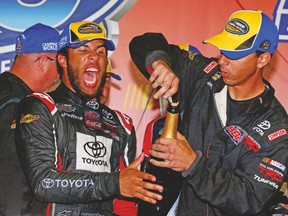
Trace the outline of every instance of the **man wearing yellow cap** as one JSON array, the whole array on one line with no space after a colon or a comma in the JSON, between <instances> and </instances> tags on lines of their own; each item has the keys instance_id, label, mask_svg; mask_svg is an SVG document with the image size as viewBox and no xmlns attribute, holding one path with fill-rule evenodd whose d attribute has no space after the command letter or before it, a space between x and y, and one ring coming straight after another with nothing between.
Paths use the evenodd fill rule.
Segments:
<instances>
[{"instance_id":1,"label":"man wearing yellow cap","mask_svg":"<svg viewBox=\"0 0 288 216\"><path fill-rule=\"evenodd\" d=\"M106 104L109 98L110 93L111 81L111 77L119 81L121 80L121 76L112 71L112 68L110 59L108 59L106 70L106 75L105 82L102 89L102 93L100 97L100 99L101 103Z\"/></svg>"},{"instance_id":2,"label":"man wearing yellow cap","mask_svg":"<svg viewBox=\"0 0 288 216\"><path fill-rule=\"evenodd\" d=\"M166 99L177 92L177 97L180 103L181 120L177 139L159 139L151 146L150 155L164 159L160 161L151 159L151 163L160 167L166 167L181 172L184 180L177 208L173 214L184 216L213 215L270 215L269 209L281 200L285 200L282 188L287 180L288 142L288 120L286 111L275 97L273 88L268 81L263 78L263 70L270 61L277 48L279 37L277 28L267 15L260 11L248 10L241 10L232 14L222 32L204 41L217 47L220 52L219 58L207 58L199 54L195 55L188 55L176 45L169 44L163 35L158 33L149 33L133 38L129 45L131 56L137 67L150 81L153 87L160 89L154 94L154 98L158 98L163 95Z\"/></svg>"},{"instance_id":3,"label":"man wearing yellow cap","mask_svg":"<svg viewBox=\"0 0 288 216\"><path fill-rule=\"evenodd\" d=\"M41 215L76 215L113 216L113 203L116 198L122 199L125 197L132 198L136 197L152 203L161 198L161 196L143 188L143 184L149 189L159 191L164 190L161 186L150 183L143 183L143 180L155 181L155 177L146 173L140 172L137 168L143 159L143 154L134 161L136 152L136 142L135 131L132 120L130 117L118 111L113 110L101 103L100 98L105 79L108 51L113 51L115 47L113 41L106 37L106 31L103 25L88 21L72 23L64 29L60 36L57 57L58 70L61 77L61 83L56 90L48 94L40 93L35 93L24 99L19 106L18 124L17 128L19 137L17 145L24 172L35 197L46 206Z\"/></svg>"}]
</instances>

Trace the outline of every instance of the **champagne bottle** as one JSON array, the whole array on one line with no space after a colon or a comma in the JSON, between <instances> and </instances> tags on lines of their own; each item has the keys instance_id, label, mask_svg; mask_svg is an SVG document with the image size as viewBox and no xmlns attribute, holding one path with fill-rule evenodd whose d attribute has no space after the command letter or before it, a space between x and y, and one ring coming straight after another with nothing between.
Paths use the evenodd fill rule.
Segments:
<instances>
[{"instance_id":1,"label":"champagne bottle","mask_svg":"<svg viewBox=\"0 0 288 216\"><path fill-rule=\"evenodd\" d=\"M166 120L165 118L164 128L162 133L160 137L163 138L176 138L177 134L178 125L179 111L179 105L178 107L179 102L173 103L172 100L169 104L166 114Z\"/></svg>"},{"instance_id":2,"label":"champagne bottle","mask_svg":"<svg viewBox=\"0 0 288 216\"><path fill-rule=\"evenodd\" d=\"M156 183L162 185L164 189L161 194L164 198L155 204L151 204L143 201L140 201L138 205L138 216L166 216L169 211L173 205L177 198L181 189L182 183L182 177L180 172L173 171L172 169L154 166L154 165L150 163L150 158L161 161L162 159L156 158L152 156L148 156L150 157L144 162L144 166L142 166L142 170L155 176L157 180ZM168 104L164 126L162 133L160 137L163 138L176 138L178 125L179 111L179 106L178 102L174 104L171 99ZM156 190L152 192L157 192Z\"/></svg>"}]
</instances>

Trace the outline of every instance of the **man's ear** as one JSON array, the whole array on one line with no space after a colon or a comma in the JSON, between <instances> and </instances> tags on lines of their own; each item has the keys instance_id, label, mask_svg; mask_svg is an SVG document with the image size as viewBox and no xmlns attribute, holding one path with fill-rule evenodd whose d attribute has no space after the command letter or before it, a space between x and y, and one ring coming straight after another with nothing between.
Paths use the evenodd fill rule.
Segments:
<instances>
[{"instance_id":1,"label":"man's ear","mask_svg":"<svg viewBox=\"0 0 288 216\"><path fill-rule=\"evenodd\" d=\"M257 65L259 69L260 68L261 69L268 64L271 59L271 54L268 52L266 52L262 54L258 57L259 59L259 61Z\"/></svg>"},{"instance_id":2,"label":"man's ear","mask_svg":"<svg viewBox=\"0 0 288 216\"><path fill-rule=\"evenodd\" d=\"M62 68L67 68L67 64L66 57L64 55L60 54L58 54L57 57L58 62Z\"/></svg>"}]
</instances>

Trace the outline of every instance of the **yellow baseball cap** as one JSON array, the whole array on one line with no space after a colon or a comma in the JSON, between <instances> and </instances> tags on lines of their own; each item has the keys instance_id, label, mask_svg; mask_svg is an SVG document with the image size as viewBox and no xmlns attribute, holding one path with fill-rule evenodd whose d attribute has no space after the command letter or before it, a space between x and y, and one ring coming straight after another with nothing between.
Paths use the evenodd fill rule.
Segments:
<instances>
[{"instance_id":1,"label":"yellow baseball cap","mask_svg":"<svg viewBox=\"0 0 288 216\"><path fill-rule=\"evenodd\" d=\"M81 22L76 22L72 23L66 27L63 31L60 36L59 43L59 50L65 47L73 48L77 48L92 40L98 39L102 39L107 50L111 50L111 51L115 50L115 46L112 40L108 39L106 36L106 30L102 22L99 24L89 21L79 21Z\"/></svg>"},{"instance_id":2,"label":"yellow baseball cap","mask_svg":"<svg viewBox=\"0 0 288 216\"><path fill-rule=\"evenodd\" d=\"M224 55L230 59L238 59L243 57L253 52L258 51L268 52L272 54L276 51L278 45L279 37L279 33L277 28L273 21L265 14L261 11L247 10L241 10L232 14L229 19L225 27L221 33L214 36L203 41L203 43L211 44L218 48Z\"/></svg>"}]
</instances>

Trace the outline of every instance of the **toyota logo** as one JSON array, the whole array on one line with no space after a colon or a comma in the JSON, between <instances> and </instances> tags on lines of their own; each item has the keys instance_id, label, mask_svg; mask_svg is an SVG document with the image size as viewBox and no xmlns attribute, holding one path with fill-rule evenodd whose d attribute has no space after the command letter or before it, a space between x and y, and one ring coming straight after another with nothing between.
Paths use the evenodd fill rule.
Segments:
<instances>
[{"instance_id":1,"label":"toyota logo","mask_svg":"<svg viewBox=\"0 0 288 216\"><path fill-rule=\"evenodd\" d=\"M89 142L85 143L84 148L84 149L88 155L89 155L95 158L102 157L104 157L106 153L106 148L102 142L97 141L95 142Z\"/></svg>"},{"instance_id":2,"label":"toyota logo","mask_svg":"<svg viewBox=\"0 0 288 216\"><path fill-rule=\"evenodd\" d=\"M89 101L85 104L95 110L97 110L99 107L99 103L94 101Z\"/></svg>"},{"instance_id":3,"label":"toyota logo","mask_svg":"<svg viewBox=\"0 0 288 216\"><path fill-rule=\"evenodd\" d=\"M52 188L54 185L54 180L53 180L49 178L45 178L42 182L42 186L47 189Z\"/></svg>"},{"instance_id":4,"label":"toyota logo","mask_svg":"<svg viewBox=\"0 0 288 216\"><path fill-rule=\"evenodd\" d=\"M105 110L102 110L103 115L108 119L111 119L109 120L113 119L113 115L109 112Z\"/></svg>"}]
</instances>

